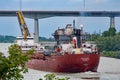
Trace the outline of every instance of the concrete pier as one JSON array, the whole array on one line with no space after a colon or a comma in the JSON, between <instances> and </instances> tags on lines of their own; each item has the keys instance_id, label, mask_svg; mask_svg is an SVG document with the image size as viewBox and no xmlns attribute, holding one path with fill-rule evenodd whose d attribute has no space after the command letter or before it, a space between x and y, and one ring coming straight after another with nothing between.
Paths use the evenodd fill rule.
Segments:
<instances>
[{"instance_id":1,"label":"concrete pier","mask_svg":"<svg viewBox=\"0 0 120 80\"><path fill-rule=\"evenodd\" d=\"M37 43L39 42L39 24L38 19L34 19L34 42Z\"/></svg>"},{"instance_id":2,"label":"concrete pier","mask_svg":"<svg viewBox=\"0 0 120 80\"><path fill-rule=\"evenodd\" d=\"M112 16L110 18L110 28L115 28L115 18L116 17Z\"/></svg>"}]
</instances>

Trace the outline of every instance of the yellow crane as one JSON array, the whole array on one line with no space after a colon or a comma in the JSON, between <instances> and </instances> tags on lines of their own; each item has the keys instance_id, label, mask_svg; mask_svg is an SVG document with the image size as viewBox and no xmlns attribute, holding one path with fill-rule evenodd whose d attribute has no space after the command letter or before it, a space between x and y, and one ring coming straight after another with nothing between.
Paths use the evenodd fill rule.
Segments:
<instances>
[{"instance_id":1,"label":"yellow crane","mask_svg":"<svg viewBox=\"0 0 120 80\"><path fill-rule=\"evenodd\" d=\"M24 19L23 15L21 11L18 11L17 13L18 21L20 25L21 32L24 39L26 41L28 36L31 36L27 26Z\"/></svg>"}]
</instances>

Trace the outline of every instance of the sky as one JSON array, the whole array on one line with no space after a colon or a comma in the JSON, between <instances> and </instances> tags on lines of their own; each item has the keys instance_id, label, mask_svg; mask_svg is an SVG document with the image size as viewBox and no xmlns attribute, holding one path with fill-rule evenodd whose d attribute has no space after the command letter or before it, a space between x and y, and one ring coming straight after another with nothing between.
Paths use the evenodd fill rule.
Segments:
<instances>
[{"instance_id":1,"label":"sky","mask_svg":"<svg viewBox=\"0 0 120 80\"><path fill-rule=\"evenodd\" d=\"M120 11L120 6L119 8L120 2L120 0L0 0L0 10L20 10L21 7L21 10L41 10L63 11L79 11L83 10L94 11ZM83 28L86 32L91 33L101 33L106 30L110 27L110 18L108 17L51 17L49 18L39 19L39 35L42 36L47 37L47 38L51 37L51 34L54 33L54 29L55 31L58 27L63 28L67 25L65 24L72 24L72 23L75 18L76 22L76 26L79 28L82 23L84 25ZM17 17L0 17L0 35L5 35L20 36L21 34L20 28L18 22ZM35 33L34 32L34 20L32 19L25 18L26 24L27 24L31 34ZM117 31L120 31L120 18L118 17L116 17L115 20L115 27ZM20 8L20 4L21 2L21 6Z\"/></svg>"}]
</instances>

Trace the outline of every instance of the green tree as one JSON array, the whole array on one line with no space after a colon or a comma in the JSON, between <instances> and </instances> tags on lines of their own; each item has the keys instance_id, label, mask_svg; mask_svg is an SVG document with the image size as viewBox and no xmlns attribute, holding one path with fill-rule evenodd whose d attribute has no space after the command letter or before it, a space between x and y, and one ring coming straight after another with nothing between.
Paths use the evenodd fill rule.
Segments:
<instances>
[{"instance_id":1,"label":"green tree","mask_svg":"<svg viewBox=\"0 0 120 80\"><path fill-rule=\"evenodd\" d=\"M118 32L117 35L120 35L120 32Z\"/></svg>"},{"instance_id":2,"label":"green tree","mask_svg":"<svg viewBox=\"0 0 120 80\"><path fill-rule=\"evenodd\" d=\"M109 36L109 31L104 31L102 34L103 37L105 37Z\"/></svg>"},{"instance_id":3,"label":"green tree","mask_svg":"<svg viewBox=\"0 0 120 80\"><path fill-rule=\"evenodd\" d=\"M0 53L0 80L22 80L23 78L22 72L23 73L25 73L29 70L25 67L25 63L30 59L29 56L29 55L33 54L33 51L35 50L31 50L26 53L27 54L22 55L22 51L21 50L17 44L13 44L15 45L11 45L9 48L9 52L8 50L9 54L9 56L7 57L3 57L2 53L1 55Z\"/></svg>"},{"instance_id":4,"label":"green tree","mask_svg":"<svg viewBox=\"0 0 120 80\"><path fill-rule=\"evenodd\" d=\"M99 37L96 41L97 44L100 51L120 51L120 35L115 35L117 36L109 37Z\"/></svg>"},{"instance_id":5,"label":"green tree","mask_svg":"<svg viewBox=\"0 0 120 80\"><path fill-rule=\"evenodd\" d=\"M96 33L92 34L87 34L86 36L86 40L89 41L94 41L100 37L100 34Z\"/></svg>"},{"instance_id":6,"label":"green tree","mask_svg":"<svg viewBox=\"0 0 120 80\"><path fill-rule=\"evenodd\" d=\"M115 36L116 34L116 29L114 27L110 27L109 30L109 36Z\"/></svg>"},{"instance_id":7,"label":"green tree","mask_svg":"<svg viewBox=\"0 0 120 80\"><path fill-rule=\"evenodd\" d=\"M47 74L43 77L45 77L45 80L68 80L71 79L67 77L63 78L56 77L55 74ZM41 77L39 80L43 80Z\"/></svg>"},{"instance_id":8,"label":"green tree","mask_svg":"<svg viewBox=\"0 0 120 80\"><path fill-rule=\"evenodd\" d=\"M116 30L113 26L112 28L110 27L108 31L104 31L102 34L103 37L114 36L116 35Z\"/></svg>"}]
</instances>

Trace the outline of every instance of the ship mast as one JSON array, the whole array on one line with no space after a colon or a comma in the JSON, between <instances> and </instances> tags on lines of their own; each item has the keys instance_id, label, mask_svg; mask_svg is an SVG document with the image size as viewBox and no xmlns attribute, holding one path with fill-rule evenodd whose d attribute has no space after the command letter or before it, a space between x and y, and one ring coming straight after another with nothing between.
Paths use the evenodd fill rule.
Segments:
<instances>
[{"instance_id":1,"label":"ship mast","mask_svg":"<svg viewBox=\"0 0 120 80\"><path fill-rule=\"evenodd\" d=\"M80 26L80 30L79 28L76 30L74 31L76 32L75 35L77 39L77 47L80 48L82 44L82 36L83 28L83 24L81 24L77 26ZM83 7L82 12L84 16L85 6L85 0L83 0ZM82 20L83 22L83 19Z\"/></svg>"}]
</instances>

